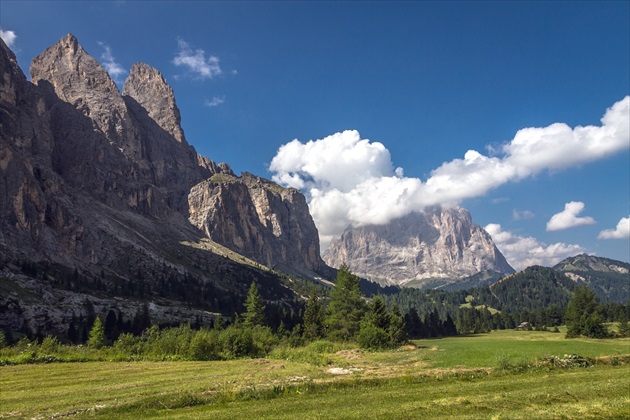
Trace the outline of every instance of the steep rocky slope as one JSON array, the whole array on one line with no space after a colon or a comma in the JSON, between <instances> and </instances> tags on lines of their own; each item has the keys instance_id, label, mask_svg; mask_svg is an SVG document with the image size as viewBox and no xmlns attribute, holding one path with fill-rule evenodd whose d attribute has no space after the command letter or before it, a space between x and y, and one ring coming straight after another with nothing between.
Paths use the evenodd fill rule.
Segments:
<instances>
[{"instance_id":1,"label":"steep rocky slope","mask_svg":"<svg viewBox=\"0 0 630 420\"><path fill-rule=\"evenodd\" d=\"M15 56L0 39L0 289L0 328L34 322L29 328L44 328L36 315L25 317L38 311L57 314L46 328L64 329L61 308L83 315L86 305L61 303L100 299L110 305L134 307L134 299L181 303L182 314L192 307L233 314L252 280L265 285L260 291L269 299L289 302L296 297L275 276L256 263L313 278L316 270L326 269L318 253L317 232L303 197L295 190L290 191L248 174L237 178L226 163L219 165L200 155L186 141L172 89L157 70L141 62L134 65L121 93L102 66L83 49L75 37L69 34L34 59L30 69L32 82L28 81L17 64ZM228 177L244 188L240 191L227 187L211 205L198 196L219 176ZM248 232L252 240L244 241L230 236L230 232ZM82 296L73 299L66 294L78 293ZM132 299L124 306L120 299Z\"/></svg>"},{"instance_id":2,"label":"steep rocky slope","mask_svg":"<svg viewBox=\"0 0 630 420\"><path fill-rule=\"evenodd\" d=\"M386 225L373 225L347 229L339 239L333 240L323 256L325 262L336 268L345 262L355 274L377 283L419 287L438 287L462 281L472 276L482 278L497 278L514 272L494 244L489 234L479 226L472 223L471 215L463 208L430 209L422 213L413 213L393 221Z\"/></svg>"}]
</instances>

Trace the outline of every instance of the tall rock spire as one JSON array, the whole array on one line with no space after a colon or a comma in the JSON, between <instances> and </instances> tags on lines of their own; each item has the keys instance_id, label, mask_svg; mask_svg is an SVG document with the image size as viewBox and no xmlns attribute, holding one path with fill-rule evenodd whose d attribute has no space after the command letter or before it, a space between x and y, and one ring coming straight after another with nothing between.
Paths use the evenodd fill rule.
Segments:
<instances>
[{"instance_id":1,"label":"tall rock spire","mask_svg":"<svg viewBox=\"0 0 630 420\"><path fill-rule=\"evenodd\" d=\"M172 88L168 85L159 71L149 65L142 63L135 63L132 67L129 75L123 87L123 95L131 97L148 112L149 117L153 119L159 126L170 134L179 142L186 144L185 136L180 124L181 120L180 111L176 104L174 94Z\"/></svg>"}]
</instances>

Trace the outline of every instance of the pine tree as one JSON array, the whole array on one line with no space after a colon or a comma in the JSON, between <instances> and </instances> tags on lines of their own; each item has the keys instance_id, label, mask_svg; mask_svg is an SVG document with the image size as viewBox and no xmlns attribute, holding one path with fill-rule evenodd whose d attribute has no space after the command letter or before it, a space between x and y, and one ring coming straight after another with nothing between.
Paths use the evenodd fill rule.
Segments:
<instances>
[{"instance_id":1,"label":"pine tree","mask_svg":"<svg viewBox=\"0 0 630 420\"><path fill-rule=\"evenodd\" d=\"M586 286L577 286L567 307L565 318L567 329L566 338L572 338L582 336L593 338L603 338L609 335L600 313L601 309L596 294Z\"/></svg>"},{"instance_id":2,"label":"pine tree","mask_svg":"<svg viewBox=\"0 0 630 420\"><path fill-rule=\"evenodd\" d=\"M317 295L313 293L309 298L307 302L303 318L303 337L307 340L314 340L322 337L323 329L323 316L321 304Z\"/></svg>"},{"instance_id":3,"label":"pine tree","mask_svg":"<svg viewBox=\"0 0 630 420\"><path fill-rule=\"evenodd\" d=\"M252 282L245 305L246 311L243 315L243 324L248 327L261 326L265 326L266 324L264 312L265 309L256 283Z\"/></svg>"},{"instance_id":4,"label":"pine tree","mask_svg":"<svg viewBox=\"0 0 630 420\"><path fill-rule=\"evenodd\" d=\"M91 329L89 333L88 343L87 341L88 346L97 349L101 348L105 346L105 336L104 327L100 317L97 316Z\"/></svg>"},{"instance_id":5,"label":"pine tree","mask_svg":"<svg viewBox=\"0 0 630 420\"><path fill-rule=\"evenodd\" d=\"M389 323L388 332L391 344L396 345L401 344L407 341L407 334L405 328L405 323L403 318L398 307L394 306L389 316Z\"/></svg>"},{"instance_id":6,"label":"pine tree","mask_svg":"<svg viewBox=\"0 0 630 420\"><path fill-rule=\"evenodd\" d=\"M354 338L359 330L359 326L364 310L364 304L361 297L358 278L349 271L348 267L344 264L339 269L335 286L330 293L330 302L327 309L327 315L324 321L328 336L333 340L348 341Z\"/></svg>"},{"instance_id":7,"label":"pine tree","mask_svg":"<svg viewBox=\"0 0 630 420\"><path fill-rule=\"evenodd\" d=\"M368 310L365 316L372 323L377 327L387 331L389 327L390 321L390 317L388 313L382 298L379 294L373 298L368 307Z\"/></svg>"}]
</instances>

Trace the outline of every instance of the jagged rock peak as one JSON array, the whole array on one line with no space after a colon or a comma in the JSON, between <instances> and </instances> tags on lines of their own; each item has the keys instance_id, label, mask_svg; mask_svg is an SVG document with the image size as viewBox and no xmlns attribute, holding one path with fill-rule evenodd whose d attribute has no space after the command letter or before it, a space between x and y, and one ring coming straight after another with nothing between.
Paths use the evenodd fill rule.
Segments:
<instances>
[{"instance_id":1,"label":"jagged rock peak","mask_svg":"<svg viewBox=\"0 0 630 420\"><path fill-rule=\"evenodd\" d=\"M144 63L135 63L132 67L129 75L123 87L123 95L131 97L145 109L146 109L150 117L162 128L169 133L179 142L186 143L184 133L181 127L181 115L179 109L176 104L175 97L172 88L168 85L163 76L158 70Z\"/></svg>"},{"instance_id":2,"label":"jagged rock peak","mask_svg":"<svg viewBox=\"0 0 630 420\"><path fill-rule=\"evenodd\" d=\"M42 80L50 82L53 86L57 95L64 101L72 103L82 94L81 88L108 94L114 97L120 96L117 87L109 75L99 62L89 55L78 42L77 38L70 33L32 60L30 71L33 83L38 84ZM119 103L122 104L122 98L119 98Z\"/></svg>"},{"instance_id":3,"label":"jagged rock peak","mask_svg":"<svg viewBox=\"0 0 630 420\"><path fill-rule=\"evenodd\" d=\"M38 85L49 84L60 99L71 104L93 120L98 127L109 137L120 133L122 129L121 121L127 113L127 109L116 85L102 65L87 53L72 34L68 34L41 54L34 58L30 66L31 80Z\"/></svg>"}]
</instances>

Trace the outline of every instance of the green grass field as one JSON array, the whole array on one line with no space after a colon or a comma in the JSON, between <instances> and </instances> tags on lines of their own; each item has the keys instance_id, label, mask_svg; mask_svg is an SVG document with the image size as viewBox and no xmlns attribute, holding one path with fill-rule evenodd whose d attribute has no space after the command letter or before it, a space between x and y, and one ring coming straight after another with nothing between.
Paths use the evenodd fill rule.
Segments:
<instances>
[{"instance_id":1,"label":"green grass field","mask_svg":"<svg viewBox=\"0 0 630 420\"><path fill-rule=\"evenodd\" d=\"M587 339L564 339L564 334L539 332L495 331L489 334L420 341L395 351L372 353L348 347L309 359L305 355L309 351L296 349L273 353L275 358L204 362L100 362L33 364L0 367L0 418L94 417L117 418L141 417L174 418L539 418L630 418L630 367L627 363L630 352L630 339L591 340ZM551 355L559 356L577 354L597 360L594 366L566 369L535 366L535 361Z\"/></svg>"}]
</instances>

